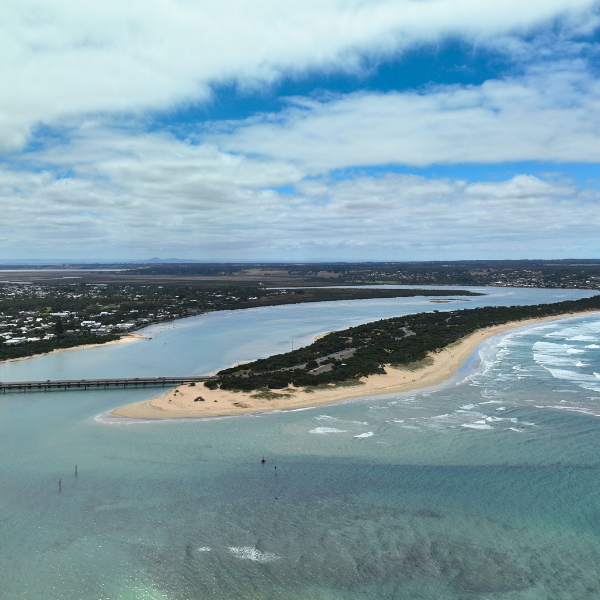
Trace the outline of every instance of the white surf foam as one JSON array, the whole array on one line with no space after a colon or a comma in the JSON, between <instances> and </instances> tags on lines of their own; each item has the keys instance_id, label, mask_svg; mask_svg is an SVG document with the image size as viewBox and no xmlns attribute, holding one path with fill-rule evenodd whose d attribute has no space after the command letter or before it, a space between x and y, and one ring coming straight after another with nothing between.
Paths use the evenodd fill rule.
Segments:
<instances>
[{"instance_id":1,"label":"white surf foam","mask_svg":"<svg viewBox=\"0 0 600 600\"><path fill-rule=\"evenodd\" d=\"M326 427L318 427L314 429L309 431L309 433L318 434L339 433L344 433L347 431L345 430L341 430L336 428Z\"/></svg>"},{"instance_id":2,"label":"white surf foam","mask_svg":"<svg viewBox=\"0 0 600 600\"><path fill-rule=\"evenodd\" d=\"M372 432L367 432L357 435L355 435L354 438L368 438L373 436L375 434Z\"/></svg>"},{"instance_id":3,"label":"white surf foam","mask_svg":"<svg viewBox=\"0 0 600 600\"><path fill-rule=\"evenodd\" d=\"M105 412L95 416L93 420L98 423L110 425L123 426L127 426L145 424L151 424L171 422L176 421L175 419L154 419L132 418L115 415L109 412Z\"/></svg>"},{"instance_id":4,"label":"white surf foam","mask_svg":"<svg viewBox=\"0 0 600 600\"><path fill-rule=\"evenodd\" d=\"M489 425L490 424L485 423L485 421L477 421L479 422L461 424L462 427L467 428L481 430L489 430L494 428Z\"/></svg>"},{"instance_id":5,"label":"white surf foam","mask_svg":"<svg viewBox=\"0 0 600 600\"><path fill-rule=\"evenodd\" d=\"M265 553L251 547L229 547L229 552L237 558L244 560L248 560L261 563L265 563L272 562L281 558L271 553Z\"/></svg>"},{"instance_id":6,"label":"white surf foam","mask_svg":"<svg viewBox=\"0 0 600 600\"><path fill-rule=\"evenodd\" d=\"M574 363L567 355L581 353L586 351L580 350L571 347L570 345L547 342L536 342L533 346L533 358L536 363L546 367L551 366L570 366Z\"/></svg>"},{"instance_id":7,"label":"white surf foam","mask_svg":"<svg viewBox=\"0 0 600 600\"><path fill-rule=\"evenodd\" d=\"M594 376L569 370L561 369L550 368L548 369L554 378L559 379L566 380L578 383L596 383L596 378L600 376L599 374Z\"/></svg>"}]
</instances>

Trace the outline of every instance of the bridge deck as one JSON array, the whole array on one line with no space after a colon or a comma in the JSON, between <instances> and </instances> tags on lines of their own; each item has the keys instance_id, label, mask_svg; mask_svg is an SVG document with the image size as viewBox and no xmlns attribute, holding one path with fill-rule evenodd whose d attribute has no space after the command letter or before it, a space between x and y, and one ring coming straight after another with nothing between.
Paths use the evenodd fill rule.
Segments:
<instances>
[{"instance_id":1,"label":"bridge deck","mask_svg":"<svg viewBox=\"0 0 600 600\"><path fill-rule=\"evenodd\" d=\"M151 377L129 378L93 379L71 380L22 381L10 382L0 382L0 389L4 394L7 391L19 390L30 391L54 389L80 389L97 388L124 387L180 385L185 383L202 382L212 379L212 376L189 376L185 377Z\"/></svg>"}]
</instances>

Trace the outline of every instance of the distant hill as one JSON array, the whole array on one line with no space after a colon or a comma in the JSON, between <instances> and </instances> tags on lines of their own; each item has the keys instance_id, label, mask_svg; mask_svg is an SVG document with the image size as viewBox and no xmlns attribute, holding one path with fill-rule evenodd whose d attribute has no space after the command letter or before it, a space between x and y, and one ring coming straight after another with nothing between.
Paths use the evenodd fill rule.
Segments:
<instances>
[{"instance_id":1,"label":"distant hill","mask_svg":"<svg viewBox=\"0 0 600 600\"><path fill-rule=\"evenodd\" d=\"M130 262L149 263L194 263L203 262L196 259L188 259L170 258L162 259L158 257L154 257L146 260L132 261Z\"/></svg>"}]
</instances>

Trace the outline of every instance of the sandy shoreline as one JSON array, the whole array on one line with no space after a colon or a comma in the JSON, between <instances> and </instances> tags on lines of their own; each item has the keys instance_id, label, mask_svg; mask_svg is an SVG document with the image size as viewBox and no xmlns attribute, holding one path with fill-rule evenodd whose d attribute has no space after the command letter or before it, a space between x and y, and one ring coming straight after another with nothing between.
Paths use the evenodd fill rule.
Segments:
<instances>
[{"instance_id":1,"label":"sandy shoreline","mask_svg":"<svg viewBox=\"0 0 600 600\"><path fill-rule=\"evenodd\" d=\"M398 368L386 366L387 375L373 375L350 385L330 385L313 387L309 393L303 388L288 388L284 390L274 390L269 394L237 392L207 389L203 384L183 385L158 397L115 409L111 414L133 418L172 418L221 416L316 406L353 398L411 391L439 385L453 376L483 341L490 337L518 327L580 315L598 313L598 311L584 311L543 318L509 322L502 325L481 329L438 352L430 355L426 360L409 368ZM200 396L203 401L195 401Z\"/></svg>"},{"instance_id":2,"label":"sandy shoreline","mask_svg":"<svg viewBox=\"0 0 600 600\"><path fill-rule=\"evenodd\" d=\"M69 348L59 348L48 352L35 354L30 356L8 359L0 362L11 362L20 361L65 351L86 349L117 344L126 343L143 339L149 339L145 334L129 333L119 339L103 343L83 345L74 346Z\"/></svg>"}]
</instances>

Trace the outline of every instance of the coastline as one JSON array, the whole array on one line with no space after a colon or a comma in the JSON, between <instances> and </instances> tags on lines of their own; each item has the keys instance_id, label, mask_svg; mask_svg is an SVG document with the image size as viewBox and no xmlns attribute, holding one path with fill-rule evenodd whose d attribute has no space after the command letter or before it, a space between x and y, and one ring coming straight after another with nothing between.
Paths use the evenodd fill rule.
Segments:
<instances>
[{"instance_id":1,"label":"coastline","mask_svg":"<svg viewBox=\"0 0 600 600\"><path fill-rule=\"evenodd\" d=\"M148 335L133 333L128 333L117 340L113 340L108 342L95 344L86 344L65 348L60 348L52 350L48 352L40 353L28 356L9 359L4 360L0 362L13 362L27 360L38 357L66 351L86 349L131 342L143 339L148 339Z\"/></svg>"},{"instance_id":2,"label":"coastline","mask_svg":"<svg viewBox=\"0 0 600 600\"><path fill-rule=\"evenodd\" d=\"M117 408L110 414L129 418L154 419L227 416L290 409L306 408L355 398L413 391L438 385L454 376L483 341L493 336L524 326L588 314L598 314L598 310L569 313L553 316L515 321L478 330L436 353L431 354L423 361L407 367L384 366L388 374L375 375L353 382L335 385L317 386L308 389L289 387L285 389L266 392L235 392L224 390L210 390L203 385L183 385L155 398ZM195 401L200 396L203 401Z\"/></svg>"}]
</instances>

